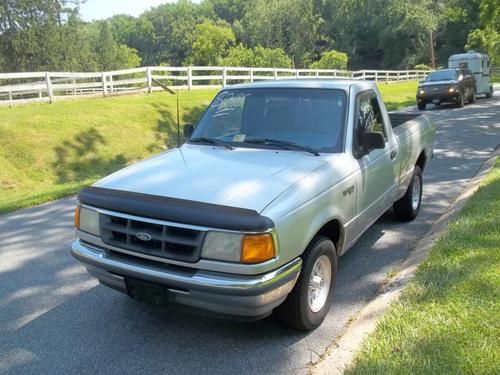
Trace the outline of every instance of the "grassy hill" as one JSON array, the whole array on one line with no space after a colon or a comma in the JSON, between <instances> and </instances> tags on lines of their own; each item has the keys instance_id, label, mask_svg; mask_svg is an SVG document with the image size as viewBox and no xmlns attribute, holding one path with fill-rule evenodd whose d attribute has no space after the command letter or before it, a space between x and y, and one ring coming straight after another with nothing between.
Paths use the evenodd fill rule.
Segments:
<instances>
[{"instance_id":1,"label":"grassy hill","mask_svg":"<svg viewBox=\"0 0 500 375\"><path fill-rule=\"evenodd\" d=\"M25 105L9 108L0 106L0 212L5 212L54 199L75 193L83 186L90 184L101 177L138 160L176 145L175 96L164 93L156 93L149 95L143 94L128 96L61 101L51 105L47 104ZM218 90L194 90L190 92L181 91L181 124L194 122ZM386 85L381 83L381 89L390 109L413 104L416 87L416 82Z\"/></svg>"}]
</instances>

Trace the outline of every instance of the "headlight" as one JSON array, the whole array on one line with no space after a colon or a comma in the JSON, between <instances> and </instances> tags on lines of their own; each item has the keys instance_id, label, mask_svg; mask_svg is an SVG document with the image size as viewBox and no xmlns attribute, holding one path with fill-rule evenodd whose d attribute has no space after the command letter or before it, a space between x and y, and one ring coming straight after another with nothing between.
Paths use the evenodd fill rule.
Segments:
<instances>
[{"instance_id":1,"label":"headlight","mask_svg":"<svg viewBox=\"0 0 500 375\"><path fill-rule=\"evenodd\" d=\"M241 258L241 253L243 234L218 232L210 231L205 237L202 250L202 257L205 258L227 261L239 262Z\"/></svg>"},{"instance_id":2,"label":"headlight","mask_svg":"<svg viewBox=\"0 0 500 375\"><path fill-rule=\"evenodd\" d=\"M419 90L419 92L421 95L425 93L425 90L422 88L417 89Z\"/></svg>"},{"instance_id":3,"label":"headlight","mask_svg":"<svg viewBox=\"0 0 500 375\"><path fill-rule=\"evenodd\" d=\"M457 87L455 86L450 86L449 88L449 92L453 92L457 91Z\"/></svg>"},{"instance_id":4,"label":"headlight","mask_svg":"<svg viewBox=\"0 0 500 375\"><path fill-rule=\"evenodd\" d=\"M75 214L75 226L80 230L92 234L96 236L100 236L100 226L99 213L93 210L78 206L76 207Z\"/></svg>"},{"instance_id":5,"label":"headlight","mask_svg":"<svg viewBox=\"0 0 500 375\"><path fill-rule=\"evenodd\" d=\"M244 234L219 232L212 231L207 233L204 242L202 250L202 257L210 259L234 262L250 263L250 264L263 262L274 258L276 254L273 238L270 233L245 235Z\"/></svg>"}]
</instances>

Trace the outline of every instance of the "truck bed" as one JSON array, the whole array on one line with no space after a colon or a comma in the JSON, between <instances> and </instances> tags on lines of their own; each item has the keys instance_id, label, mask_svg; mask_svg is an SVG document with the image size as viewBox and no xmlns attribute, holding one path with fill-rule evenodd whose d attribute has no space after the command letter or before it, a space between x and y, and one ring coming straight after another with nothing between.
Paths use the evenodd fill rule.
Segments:
<instances>
[{"instance_id":1,"label":"truck bed","mask_svg":"<svg viewBox=\"0 0 500 375\"><path fill-rule=\"evenodd\" d=\"M404 123L414 119L422 115L421 113L403 113L399 112L397 113L388 113L391 122L392 128L395 128L399 126Z\"/></svg>"}]
</instances>

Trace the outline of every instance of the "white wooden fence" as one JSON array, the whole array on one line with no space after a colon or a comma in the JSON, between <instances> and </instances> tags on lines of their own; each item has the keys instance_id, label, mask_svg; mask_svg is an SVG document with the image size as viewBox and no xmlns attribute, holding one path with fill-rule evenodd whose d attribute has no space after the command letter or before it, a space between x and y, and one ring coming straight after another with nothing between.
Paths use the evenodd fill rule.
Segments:
<instances>
[{"instance_id":1,"label":"white wooden fence","mask_svg":"<svg viewBox=\"0 0 500 375\"><path fill-rule=\"evenodd\" d=\"M388 70L381 71L371 70L352 71L317 69L286 69L231 67L142 67L138 68L116 71L88 73L48 72L24 73L0 73L0 105L10 105L19 103L40 102L53 102L58 99L94 96L105 96L136 92L150 92L162 89L154 84L156 80L173 87L190 90L198 88L219 87L242 82L251 82L265 80L319 78L335 79L344 78L390 82L417 80L425 77L427 71L411 70L406 71Z\"/></svg>"}]
</instances>

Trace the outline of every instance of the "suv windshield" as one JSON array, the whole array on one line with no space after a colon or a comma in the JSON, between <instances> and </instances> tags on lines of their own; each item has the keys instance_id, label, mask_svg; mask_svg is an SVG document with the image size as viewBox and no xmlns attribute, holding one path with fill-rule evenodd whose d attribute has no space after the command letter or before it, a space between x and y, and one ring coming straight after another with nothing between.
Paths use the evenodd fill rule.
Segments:
<instances>
[{"instance_id":1,"label":"suv windshield","mask_svg":"<svg viewBox=\"0 0 500 375\"><path fill-rule=\"evenodd\" d=\"M225 142L236 147L269 148L284 148L284 142L292 143L296 146L303 146L315 152L341 152L345 117L346 95L342 90L322 89L280 89L270 89L258 88L256 89L233 89L220 92L212 102L198 124L191 138L196 139L209 138Z\"/></svg>"},{"instance_id":2,"label":"suv windshield","mask_svg":"<svg viewBox=\"0 0 500 375\"><path fill-rule=\"evenodd\" d=\"M425 81L429 82L436 81L443 81L456 80L458 75L456 70L444 70L440 71L430 72L425 80Z\"/></svg>"}]
</instances>

